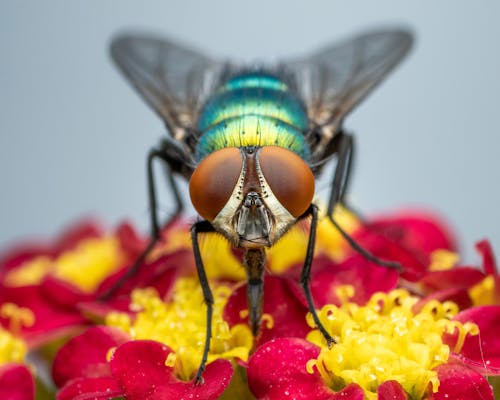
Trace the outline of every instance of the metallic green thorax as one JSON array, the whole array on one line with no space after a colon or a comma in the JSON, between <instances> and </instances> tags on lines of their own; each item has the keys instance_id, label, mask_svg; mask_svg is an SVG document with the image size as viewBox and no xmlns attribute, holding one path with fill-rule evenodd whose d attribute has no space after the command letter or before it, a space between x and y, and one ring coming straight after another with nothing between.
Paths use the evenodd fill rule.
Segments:
<instances>
[{"instance_id":1,"label":"metallic green thorax","mask_svg":"<svg viewBox=\"0 0 500 400\"><path fill-rule=\"evenodd\" d=\"M286 148L296 153L307 161L310 155L309 146L305 140L304 133L308 127L308 120L304 105L290 90L286 84L278 78L262 72L251 72L237 75L226 81L206 104L201 111L198 123L197 130L201 133L196 151L196 159L199 161L214 151L228 147L259 146L272 145Z\"/></svg>"}]
</instances>

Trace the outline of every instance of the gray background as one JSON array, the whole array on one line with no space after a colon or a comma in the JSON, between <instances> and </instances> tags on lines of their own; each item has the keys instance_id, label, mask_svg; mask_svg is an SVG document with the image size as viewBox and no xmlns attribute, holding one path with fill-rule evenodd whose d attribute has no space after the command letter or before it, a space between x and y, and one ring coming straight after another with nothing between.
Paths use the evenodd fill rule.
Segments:
<instances>
[{"instance_id":1,"label":"gray background","mask_svg":"<svg viewBox=\"0 0 500 400\"><path fill-rule=\"evenodd\" d=\"M471 247L478 238L489 237L499 251L500 228L499 219L500 191L498 187L500 128L499 124L500 62L500 1L385 1L201 1L184 0L178 2L84 1L0 1L0 249L20 238L55 234L65 225L84 215L96 215L110 226L127 217L146 230L147 208L145 177L145 153L165 133L161 122L142 102L111 65L106 51L110 36L125 28L141 28L162 33L219 56L255 60L302 53L359 30L388 23L403 23L413 28L419 38L416 47L404 64L348 118L346 126L357 134L359 156L351 192L355 205L370 214L416 205L443 213L458 232L465 253L470 260L477 259ZM169 194L162 188L161 210L169 211Z\"/></svg>"}]
</instances>

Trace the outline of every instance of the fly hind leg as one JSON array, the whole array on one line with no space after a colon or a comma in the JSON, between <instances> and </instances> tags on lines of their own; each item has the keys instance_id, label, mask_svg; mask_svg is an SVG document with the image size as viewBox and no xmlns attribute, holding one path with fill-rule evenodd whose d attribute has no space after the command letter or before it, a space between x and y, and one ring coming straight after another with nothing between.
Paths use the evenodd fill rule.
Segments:
<instances>
[{"instance_id":1,"label":"fly hind leg","mask_svg":"<svg viewBox=\"0 0 500 400\"><path fill-rule=\"evenodd\" d=\"M352 248L368 260L378 265L399 270L403 269L400 263L381 259L376 256L364 248L351 237L337 222L334 218L333 214L335 206L339 203L345 205L345 196L350 179L352 168L354 149L354 140L352 136L340 131L338 139L338 161L336 166L329 199L327 211L327 216L335 227Z\"/></svg>"},{"instance_id":2,"label":"fly hind leg","mask_svg":"<svg viewBox=\"0 0 500 400\"><path fill-rule=\"evenodd\" d=\"M148 244L135 261L122 277L113 284L110 288L100 295L100 300L106 300L110 298L131 278L136 275L147 256L160 238L160 225L158 220L157 207L157 196L155 184L153 164L155 159L163 161L167 174L167 178L173 194L176 207L173 213L164 225L166 225L176 218L183 211L183 204L181 196L174 178L171 166L172 161L164 145L158 149L154 148L148 153L147 162L147 173L148 193L150 220L151 237Z\"/></svg>"}]
</instances>

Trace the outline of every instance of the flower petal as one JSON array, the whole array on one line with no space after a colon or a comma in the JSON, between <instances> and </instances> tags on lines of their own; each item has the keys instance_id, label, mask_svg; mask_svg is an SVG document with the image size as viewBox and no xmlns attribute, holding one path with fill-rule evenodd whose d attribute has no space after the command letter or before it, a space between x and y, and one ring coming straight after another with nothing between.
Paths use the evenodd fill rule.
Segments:
<instances>
[{"instance_id":1,"label":"flower petal","mask_svg":"<svg viewBox=\"0 0 500 400\"><path fill-rule=\"evenodd\" d=\"M189 399L210 400L214 400L218 399L229 385L233 373L233 369L231 365L227 360L222 359L218 359L207 365L203 375L204 382L199 385L194 385L193 381L187 382L180 381L157 387L151 396L151 400ZM143 399L140 397L136 400Z\"/></svg>"},{"instance_id":2,"label":"flower petal","mask_svg":"<svg viewBox=\"0 0 500 400\"><path fill-rule=\"evenodd\" d=\"M365 397L362 389L358 386L353 384L336 393L331 390L323 381L320 375L316 370L311 374L307 372L306 365L309 360L317 358L319 351L318 347L302 339L290 338L283 338L270 341L261 346L250 359L247 373L250 390L259 399L283 400L288 399L303 400L310 399L323 400L332 399L361 400Z\"/></svg>"},{"instance_id":3,"label":"flower petal","mask_svg":"<svg viewBox=\"0 0 500 400\"><path fill-rule=\"evenodd\" d=\"M387 381L383 383L378 387L377 394L377 400L407 400L408 397L404 390L399 382L391 380L392 381Z\"/></svg>"},{"instance_id":4,"label":"flower petal","mask_svg":"<svg viewBox=\"0 0 500 400\"><path fill-rule=\"evenodd\" d=\"M119 386L116 380L112 377L97 377L95 378L79 378L68 381L65 385L57 394L57 400L109 400L109 399L124 395L123 391Z\"/></svg>"},{"instance_id":5,"label":"flower petal","mask_svg":"<svg viewBox=\"0 0 500 400\"><path fill-rule=\"evenodd\" d=\"M107 358L109 350L129 340L126 334L117 329L109 327L97 326L86 330L83 334L76 336L68 341L59 351L56 355L53 366L52 373L54 381L59 387L63 385L71 379L82 377L103 377L111 375Z\"/></svg>"},{"instance_id":6,"label":"flower petal","mask_svg":"<svg viewBox=\"0 0 500 400\"><path fill-rule=\"evenodd\" d=\"M111 369L113 374L123 387L128 400L186 398L207 399L217 399L229 384L233 371L230 361L220 359L208 364L203 375L205 382L201 385L194 385L193 381L185 382L177 379L174 373L173 368L165 364L168 356L173 350L158 342L147 340L128 341L116 349L111 360Z\"/></svg>"},{"instance_id":7,"label":"flower petal","mask_svg":"<svg viewBox=\"0 0 500 400\"><path fill-rule=\"evenodd\" d=\"M0 369L0 399L19 400L33 400L35 391L34 388L34 381L31 373L26 366L18 364L4 364Z\"/></svg>"},{"instance_id":8,"label":"flower petal","mask_svg":"<svg viewBox=\"0 0 500 400\"><path fill-rule=\"evenodd\" d=\"M474 336L467 335L463 346L458 357L464 362L473 367L484 375L486 373L500 375L500 342L497 335L500 331L500 306L481 306L468 309L457 314L454 319L463 323L470 321L478 325L480 333ZM457 340L457 333L451 335L446 333L443 337L444 341L450 345L452 350Z\"/></svg>"},{"instance_id":9,"label":"flower petal","mask_svg":"<svg viewBox=\"0 0 500 400\"><path fill-rule=\"evenodd\" d=\"M435 216L422 212L413 212L382 218L376 218L356 231L352 236L365 248L382 259L400 262L404 267L403 277L411 281L415 281L421 277L430 263L430 256L433 251L440 249L455 250L456 246L455 239L446 225Z\"/></svg>"},{"instance_id":10,"label":"flower petal","mask_svg":"<svg viewBox=\"0 0 500 400\"><path fill-rule=\"evenodd\" d=\"M154 287L162 297L168 294L173 284L179 276L193 272L193 259L192 252L184 250L180 250L173 253L161 257L151 262L145 263L140 267L136 274L125 282L117 291L116 297L123 295L127 295L134 289L140 287ZM105 279L98 288L97 293L104 293L114 285L128 270L130 266L129 265Z\"/></svg>"},{"instance_id":11,"label":"flower petal","mask_svg":"<svg viewBox=\"0 0 500 400\"><path fill-rule=\"evenodd\" d=\"M428 272L419 282L428 290L432 291L456 288L468 288L480 282L486 276L477 267L457 267L449 270L433 271Z\"/></svg>"},{"instance_id":12,"label":"flower petal","mask_svg":"<svg viewBox=\"0 0 500 400\"><path fill-rule=\"evenodd\" d=\"M441 365L436 368L438 373L438 377L440 384L438 392L430 394L430 400L469 400L474 399L489 400L493 400L493 393L491 387L486 379L481 374L458 363L451 362Z\"/></svg>"},{"instance_id":13,"label":"flower petal","mask_svg":"<svg viewBox=\"0 0 500 400\"><path fill-rule=\"evenodd\" d=\"M259 338L259 343L265 343L265 342L278 337L299 337L304 338L310 330L306 322L306 315L308 311L304 301L302 301L303 293L298 294L294 288L296 284L292 282L287 278L283 278L271 276L266 276L264 284L264 297L263 312L271 316L273 320L273 325L271 329L268 328L263 324ZM242 310L248 310L246 291L247 286L244 285L237 288L233 293L229 299L224 310L224 319L232 326L241 323L248 324L248 316L242 314Z\"/></svg>"},{"instance_id":14,"label":"flower petal","mask_svg":"<svg viewBox=\"0 0 500 400\"><path fill-rule=\"evenodd\" d=\"M30 348L46 343L82 328L87 322L85 318L78 313L65 306L56 303L45 296L44 292L41 286L37 285L32 286L14 287L0 287L0 304L7 303L13 303L20 307L26 308L32 311L35 317L34 325L21 328L20 336L27 342ZM2 325L9 327L9 321L0 318Z\"/></svg>"},{"instance_id":15,"label":"flower petal","mask_svg":"<svg viewBox=\"0 0 500 400\"><path fill-rule=\"evenodd\" d=\"M479 251L483 258L482 266L485 273L491 275L498 275L497 267L494 254L491 245L488 240L483 240L475 244L476 249Z\"/></svg>"},{"instance_id":16,"label":"flower petal","mask_svg":"<svg viewBox=\"0 0 500 400\"><path fill-rule=\"evenodd\" d=\"M399 274L396 270L375 265L359 254L355 254L339 264L335 264L321 259L315 260L315 266L319 270L313 274L311 282L311 289L316 308L319 308L327 304L332 304L339 305L347 299L339 299L336 289L345 285L351 285L354 289L354 296L348 300L360 304L365 304L374 293L380 291L387 292L395 288L398 282ZM319 264L326 261L327 266Z\"/></svg>"}]
</instances>

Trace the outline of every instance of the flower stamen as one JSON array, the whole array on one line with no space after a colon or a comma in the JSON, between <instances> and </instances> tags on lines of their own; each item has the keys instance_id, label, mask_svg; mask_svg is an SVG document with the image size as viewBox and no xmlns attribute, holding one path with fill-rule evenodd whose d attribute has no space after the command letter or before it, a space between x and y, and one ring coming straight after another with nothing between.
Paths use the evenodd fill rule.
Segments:
<instances>
[{"instance_id":1,"label":"flower stamen","mask_svg":"<svg viewBox=\"0 0 500 400\"><path fill-rule=\"evenodd\" d=\"M26 327L32 327L35 321L35 315L29 308L21 307L16 304L8 302L1 305L0 308L0 315L1 317L9 320L9 331L15 335L19 335L23 326Z\"/></svg>"},{"instance_id":2,"label":"flower stamen","mask_svg":"<svg viewBox=\"0 0 500 400\"><path fill-rule=\"evenodd\" d=\"M386 380L397 380L412 399L423 399L429 389L436 393L439 387L439 381L435 368L449 359L450 347L442 342L442 333L458 331L458 337L454 351L460 351L466 336L478 333L477 325L469 323L464 324L450 320L459 310L455 303L431 301L424 305L419 312L413 312L414 306L418 299L400 288L387 293L375 293L364 307L353 303L346 303L339 307L328 305L322 308L319 313L320 319L329 333L336 338L337 344L329 348L318 330L311 331L307 339L321 347L321 352L316 360L310 360L306 367L309 372L315 367L329 386L337 390L351 383L356 383L362 387L368 399L377 399L377 387ZM312 328L312 320L308 315L308 322Z\"/></svg>"},{"instance_id":3,"label":"flower stamen","mask_svg":"<svg viewBox=\"0 0 500 400\"><path fill-rule=\"evenodd\" d=\"M169 366L174 366L174 371L180 379L189 380L199 366L206 334L206 309L203 305L203 295L197 279L193 278L182 278L177 281L174 288L172 302L163 302L154 289L137 289L132 292L132 310L137 312L134 320L126 313L110 313L106 318L106 323L124 330L134 339L150 339L166 344L175 352L175 357L170 355L165 362ZM219 358L231 359L236 358L246 361L253 344L253 338L248 326L241 324L230 327L222 317L224 307L231 293L230 287L220 284L213 289L214 299L211 343L208 358L208 363Z\"/></svg>"}]
</instances>

